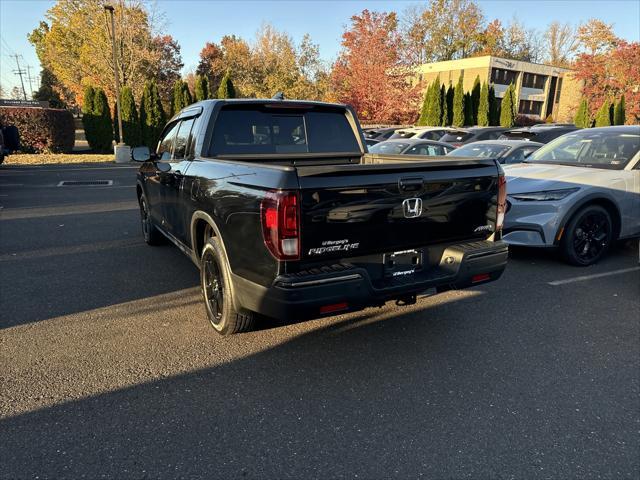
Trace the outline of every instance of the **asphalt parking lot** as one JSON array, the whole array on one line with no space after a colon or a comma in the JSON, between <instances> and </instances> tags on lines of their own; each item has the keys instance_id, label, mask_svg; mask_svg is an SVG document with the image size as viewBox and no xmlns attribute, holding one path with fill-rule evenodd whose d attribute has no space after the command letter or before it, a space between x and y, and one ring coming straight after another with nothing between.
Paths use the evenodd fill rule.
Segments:
<instances>
[{"instance_id":1,"label":"asphalt parking lot","mask_svg":"<svg viewBox=\"0 0 640 480\"><path fill-rule=\"evenodd\" d=\"M423 297L415 306L383 308L291 325L267 324L252 333L222 338L208 326L200 297L196 267L173 246L147 247L141 238L134 188L135 168L128 166L98 165L91 166L1 167L0 173L0 478L158 477L279 478L639 478L640 472L640 275L637 244L620 245L600 264L586 268L569 267L547 252L516 250L501 281L470 290ZM108 187L57 187L63 180L114 180Z\"/></svg>"}]
</instances>

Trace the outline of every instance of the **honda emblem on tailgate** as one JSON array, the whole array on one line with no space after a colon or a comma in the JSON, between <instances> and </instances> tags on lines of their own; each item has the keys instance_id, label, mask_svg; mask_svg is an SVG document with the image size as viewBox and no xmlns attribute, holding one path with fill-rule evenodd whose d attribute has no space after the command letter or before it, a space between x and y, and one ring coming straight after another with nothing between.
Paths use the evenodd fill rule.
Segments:
<instances>
[{"instance_id":1,"label":"honda emblem on tailgate","mask_svg":"<svg viewBox=\"0 0 640 480\"><path fill-rule=\"evenodd\" d=\"M402 204L403 206L404 218L413 218L421 216L422 212L422 198L411 198L409 199L405 199Z\"/></svg>"}]
</instances>

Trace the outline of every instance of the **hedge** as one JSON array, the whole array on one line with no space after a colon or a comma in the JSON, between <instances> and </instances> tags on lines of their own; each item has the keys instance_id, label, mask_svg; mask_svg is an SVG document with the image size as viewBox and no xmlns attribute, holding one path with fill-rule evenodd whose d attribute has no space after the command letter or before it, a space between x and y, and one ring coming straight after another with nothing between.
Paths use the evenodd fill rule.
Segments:
<instances>
[{"instance_id":1,"label":"hedge","mask_svg":"<svg viewBox=\"0 0 640 480\"><path fill-rule=\"evenodd\" d=\"M0 125L15 125L19 132L22 152L29 153L68 153L72 151L75 139L75 127L73 115L70 111L61 109L17 107L0 107Z\"/></svg>"}]
</instances>

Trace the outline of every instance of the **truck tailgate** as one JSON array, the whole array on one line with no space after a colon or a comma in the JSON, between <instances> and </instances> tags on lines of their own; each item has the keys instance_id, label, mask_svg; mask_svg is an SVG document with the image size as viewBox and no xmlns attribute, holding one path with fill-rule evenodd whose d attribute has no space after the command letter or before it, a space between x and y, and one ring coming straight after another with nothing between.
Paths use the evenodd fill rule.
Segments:
<instances>
[{"instance_id":1,"label":"truck tailgate","mask_svg":"<svg viewBox=\"0 0 640 480\"><path fill-rule=\"evenodd\" d=\"M499 167L492 159L445 159L441 157L403 156L365 156L364 163L351 165L297 166L301 192L302 258L319 259L360 256L365 254L396 251L450 241L485 239L492 235L495 225Z\"/></svg>"}]
</instances>

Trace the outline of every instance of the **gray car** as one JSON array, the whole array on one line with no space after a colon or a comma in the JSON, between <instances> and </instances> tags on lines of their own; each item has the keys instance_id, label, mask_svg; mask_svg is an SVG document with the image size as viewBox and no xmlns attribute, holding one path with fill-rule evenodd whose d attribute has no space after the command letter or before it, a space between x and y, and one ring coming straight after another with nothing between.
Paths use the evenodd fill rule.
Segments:
<instances>
[{"instance_id":1,"label":"gray car","mask_svg":"<svg viewBox=\"0 0 640 480\"><path fill-rule=\"evenodd\" d=\"M558 247L566 260L574 265L589 265L598 261L616 239L640 236L640 126L617 126L579 130L563 135L535 152L523 163L504 166L507 183L507 210L503 232L504 240L510 244L537 247Z\"/></svg>"},{"instance_id":2,"label":"gray car","mask_svg":"<svg viewBox=\"0 0 640 480\"><path fill-rule=\"evenodd\" d=\"M544 144L530 141L516 140L485 140L464 145L448 154L448 156L463 157L471 157L494 158L498 160L500 164L510 164L523 162L527 158L535 151Z\"/></svg>"},{"instance_id":3,"label":"gray car","mask_svg":"<svg viewBox=\"0 0 640 480\"><path fill-rule=\"evenodd\" d=\"M439 156L443 156L456 149L455 147L447 143L429 140L410 138L405 139L391 139L369 147L369 153L392 154L420 155Z\"/></svg>"}]
</instances>

